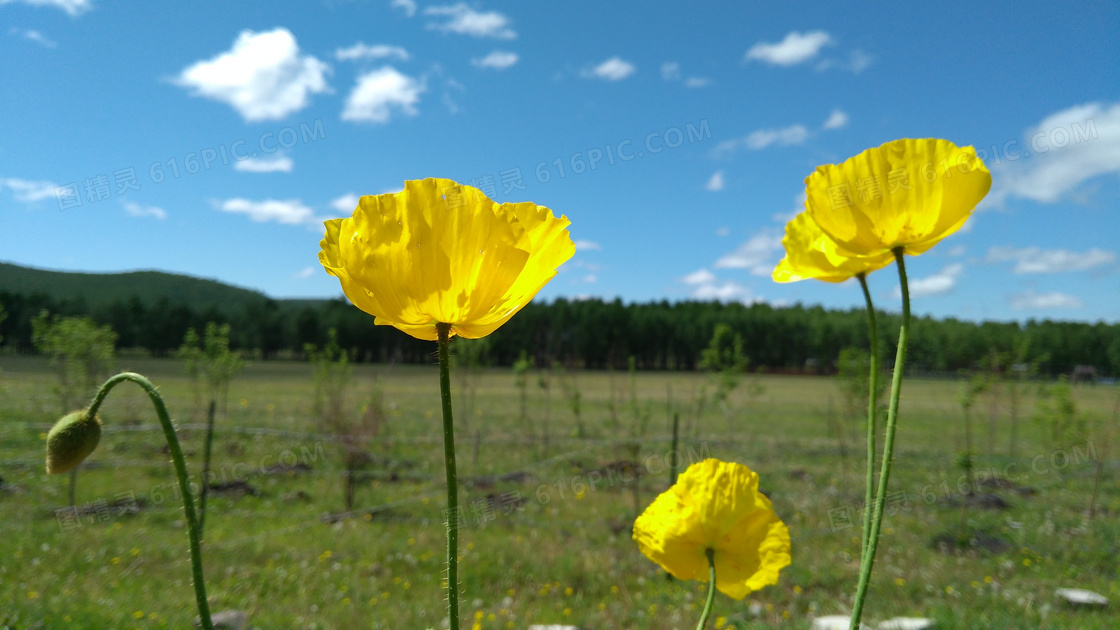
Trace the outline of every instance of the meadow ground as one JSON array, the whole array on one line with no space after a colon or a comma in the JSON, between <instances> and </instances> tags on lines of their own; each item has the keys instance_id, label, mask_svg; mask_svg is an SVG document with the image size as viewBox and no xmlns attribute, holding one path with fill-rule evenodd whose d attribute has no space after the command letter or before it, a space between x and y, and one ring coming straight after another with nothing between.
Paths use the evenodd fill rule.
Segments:
<instances>
[{"instance_id":1,"label":"meadow ground","mask_svg":"<svg viewBox=\"0 0 1120 630\"><path fill-rule=\"evenodd\" d=\"M584 437L555 377L548 404L534 372L528 382L528 421L520 420L519 394L510 370L492 369L475 376L473 410L460 379L454 377L462 514L460 576L465 627L522 629L533 623L565 623L587 629L694 627L706 585L673 581L639 552L629 535L634 517L668 484L669 410L680 410L684 463L706 455L745 463L761 475L761 486L791 530L794 559L777 584L738 602L717 594L715 628L808 628L813 615L847 613L857 576L863 476L861 421L845 416L837 382L825 377L755 377L765 391L752 399L743 386L733 399L731 417L711 406L697 419L692 404L705 375L640 373L633 380L638 413L630 401L631 378L624 373L580 372L569 374L580 391ZM203 553L212 610L245 609L257 628L439 628L446 614L441 584L444 551L442 446L437 368L357 365L352 399L355 412L379 381L389 413L349 516L344 512L341 448L312 416L313 381L308 363L256 362L231 382L227 417L219 418L212 468L227 481L246 481L257 494L211 494ZM1078 408L1095 418L1088 432L1056 438L1031 420L1037 386L1025 388L1015 456L1011 458L1007 395L1001 398L999 421L989 447L989 400L982 400L974 412L975 469L983 476L1010 478L1020 488L985 486L985 494L1004 498L1010 508L962 507L957 456L964 446L958 381L909 379L906 383L887 515L865 618L875 622L899 615L933 616L943 628L1114 628L1119 620L1108 610L1073 610L1055 600L1055 587L1081 587L1120 599L1117 571L1120 543L1118 471L1105 447L1117 386L1076 387ZM0 368L0 628L188 628L195 613L182 509L152 408L138 387L123 383L102 410L107 433L76 479L76 513L66 509L69 478L44 475L44 435L60 412L48 366L40 359L6 357ZM178 423L192 475L201 471L202 421L179 362L131 358L120 365L147 374L161 389ZM1097 459L1105 458L1095 518L1086 518ZM845 426L845 454L829 424ZM638 482L633 479L623 460L637 460Z\"/></svg>"}]
</instances>

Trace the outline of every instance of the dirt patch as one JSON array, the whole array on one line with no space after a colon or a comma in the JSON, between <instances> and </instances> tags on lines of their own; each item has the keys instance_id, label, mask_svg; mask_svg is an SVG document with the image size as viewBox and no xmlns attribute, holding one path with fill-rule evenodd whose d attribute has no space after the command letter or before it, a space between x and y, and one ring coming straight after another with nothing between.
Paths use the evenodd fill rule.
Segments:
<instances>
[{"instance_id":1,"label":"dirt patch","mask_svg":"<svg viewBox=\"0 0 1120 630\"><path fill-rule=\"evenodd\" d=\"M930 541L930 547L943 553L947 554L971 551L983 551L993 554L1001 554L1011 550L1012 544L1007 540L982 531L962 532L947 531L937 535Z\"/></svg>"},{"instance_id":2,"label":"dirt patch","mask_svg":"<svg viewBox=\"0 0 1120 630\"><path fill-rule=\"evenodd\" d=\"M311 465L301 462L289 466L281 464L276 464L263 469L263 473L268 475L281 474L285 474L292 475L309 473L312 469Z\"/></svg>"},{"instance_id":3,"label":"dirt patch","mask_svg":"<svg viewBox=\"0 0 1120 630\"><path fill-rule=\"evenodd\" d=\"M530 473L523 471L515 471L509 473L479 477L467 481L463 485L469 488L489 489L494 487L497 482L508 483L523 484L530 481L534 478Z\"/></svg>"},{"instance_id":4,"label":"dirt patch","mask_svg":"<svg viewBox=\"0 0 1120 630\"><path fill-rule=\"evenodd\" d=\"M259 496L260 492L256 488L246 481L240 480L218 483L211 483L209 486L209 492L219 494L234 496Z\"/></svg>"},{"instance_id":5,"label":"dirt patch","mask_svg":"<svg viewBox=\"0 0 1120 630\"><path fill-rule=\"evenodd\" d=\"M299 490L294 492L289 492L282 495L281 500L284 502L289 503L298 501L301 502L311 502L311 496L306 492L302 490Z\"/></svg>"},{"instance_id":6,"label":"dirt patch","mask_svg":"<svg viewBox=\"0 0 1120 630\"><path fill-rule=\"evenodd\" d=\"M950 507L958 507L965 506L971 508L995 510L1005 510L1010 508L1011 506L1007 501L998 495L994 494L975 494L962 497L954 497L945 503Z\"/></svg>"}]
</instances>

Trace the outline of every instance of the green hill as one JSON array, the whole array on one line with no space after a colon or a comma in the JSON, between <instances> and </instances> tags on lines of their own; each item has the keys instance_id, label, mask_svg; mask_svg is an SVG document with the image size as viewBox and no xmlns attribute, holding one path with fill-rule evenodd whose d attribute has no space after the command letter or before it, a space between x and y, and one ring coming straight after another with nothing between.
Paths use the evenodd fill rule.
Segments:
<instances>
[{"instance_id":1,"label":"green hill","mask_svg":"<svg viewBox=\"0 0 1120 630\"><path fill-rule=\"evenodd\" d=\"M125 301L135 296L147 307L164 298L173 303L184 303L201 312L211 307L228 313L240 310L248 303L268 298L262 292L225 284L214 280L156 271L138 271L118 273L93 273L57 271L31 268L0 262L0 292L29 295L35 293L42 293L56 300L83 299L88 307L95 310L117 301Z\"/></svg>"}]
</instances>

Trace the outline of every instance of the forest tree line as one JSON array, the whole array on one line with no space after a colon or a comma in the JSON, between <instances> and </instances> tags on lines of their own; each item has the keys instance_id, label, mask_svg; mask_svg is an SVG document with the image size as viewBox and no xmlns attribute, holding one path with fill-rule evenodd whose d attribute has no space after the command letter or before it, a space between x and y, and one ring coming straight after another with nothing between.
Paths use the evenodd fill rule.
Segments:
<instances>
[{"instance_id":1,"label":"forest tree line","mask_svg":"<svg viewBox=\"0 0 1120 630\"><path fill-rule=\"evenodd\" d=\"M626 369L631 356L642 370L696 370L717 324L725 323L741 338L752 371L834 373L843 348L868 346L867 318L862 309L830 310L818 307L688 301L635 303L615 301L558 299L550 303L531 303L487 339L480 359L487 365L512 366L525 353L539 365L563 364L591 369ZM181 346L189 329L203 330L209 322L230 325L230 348L263 359L283 358L306 359L307 345L322 347L335 329L339 346L350 351L355 362L433 363L434 345L385 326L375 326L372 318L342 299L311 301L257 299L226 312L216 307L200 309L164 298L148 305L136 297L91 308L82 300L54 299L46 295L0 292L0 348L15 353L34 353L32 320L43 311L62 316L85 316L117 333L117 349L143 349L155 356L170 356ZM949 373L974 368L994 351L1038 364L1043 375L1071 373L1077 365L1093 365L1100 376L1120 375L1120 324L1056 321L982 322L914 317L908 351L908 372ZM899 315L881 312L879 321L882 355L887 365L894 355Z\"/></svg>"}]
</instances>

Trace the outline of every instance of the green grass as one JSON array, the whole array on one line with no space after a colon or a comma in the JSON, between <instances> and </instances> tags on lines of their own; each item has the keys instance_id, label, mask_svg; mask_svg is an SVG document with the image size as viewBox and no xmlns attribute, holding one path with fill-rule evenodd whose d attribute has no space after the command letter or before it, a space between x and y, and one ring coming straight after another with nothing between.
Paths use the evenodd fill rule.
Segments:
<instances>
[{"instance_id":1,"label":"green grass","mask_svg":"<svg viewBox=\"0 0 1120 630\"><path fill-rule=\"evenodd\" d=\"M373 447L374 464L357 494L358 512L350 518L322 518L344 511L340 451L311 416L312 383L308 364L254 363L231 384L228 418L220 421L212 468L251 482L260 496L211 495L203 553L212 610L243 609L258 628L438 628L446 613L440 581L443 561L443 479L437 368L357 365L353 403L358 408L378 375L390 413L389 426ZM626 441L634 430L626 373L576 373L588 435L576 438L575 420L553 378L548 449L541 441L546 406L535 375L530 380L529 423L519 422L518 394L509 369L480 374L473 414L467 412L460 379L453 374L460 476L465 517L472 519L461 532L461 603L466 627L525 628L531 623L566 623L587 629L694 627L705 592L703 583L671 581L639 552L629 536L635 512L634 485L591 472L630 456ZM992 456L987 456L987 400L976 411L977 470L1008 470L1039 492L1030 498L999 490L1013 506L1004 512L947 506L961 473L952 463L964 445L956 382L912 379L905 382L892 488L906 491L911 505L886 518L865 618L875 622L898 615L934 616L944 628L1112 628L1116 621L1108 612L1071 610L1054 599L1055 587L1086 587L1116 600L1120 501L1116 467L1106 465L1098 501L1109 513L1085 519L1095 464L1078 454L1105 456L1105 437L1084 436L1057 443L1027 418L1020 421L1018 457L1009 460L1007 410L1003 407ZM54 510L66 504L68 477L47 477L43 470L44 433L60 414L44 361L10 357L0 360L0 626L19 628L187 628L195 614L181 504L173 494L174 478L150 404L137 387L124 383L111 394L102 412L108 431L78 476L77 505L128 495L147 501L140 513L84 521L79 528L60 522ZM838 415L842 406L836 383L826 378L761 377L765 392L756 400L737 399L731 424L717 409L692 419L688 404L706 380L697 374L639 374L635 380L639 402L651 415L640 449L645 474L636 488L641 509L667 487L668 397L682 414L683 451L743 462L756 471L793 537L793 561L776 585L737 601L717 594L715 613L725 627L808 628L812 616L848 612L857 577L860 527L836 528L845 506L856 519L863 494L859 420L847 421L847 457L842 457L825 421L830 399ZM198 423L192 394L176 362L135 359L120 367L140 371L156 382L180 425ZM966 551L946 554L930 547L934 535L964 530L985 532L1011 543L1006 552ZM1115 387L1080 388L1074 394L1080 408L1106 420L1118 393ZM190 428L180 432L192 473L200 471L203 432ZM310 463L311 471L262 474L262 467L296 461ZM502 509L502 493L520 493L524 505ZM520 470L530 475L521 481L484 479ZM608 408L612 384L618 396L617 427ZM1022 407L1027 417L1034 407L1033 391Z\"/></svg>"}]
</instances>

